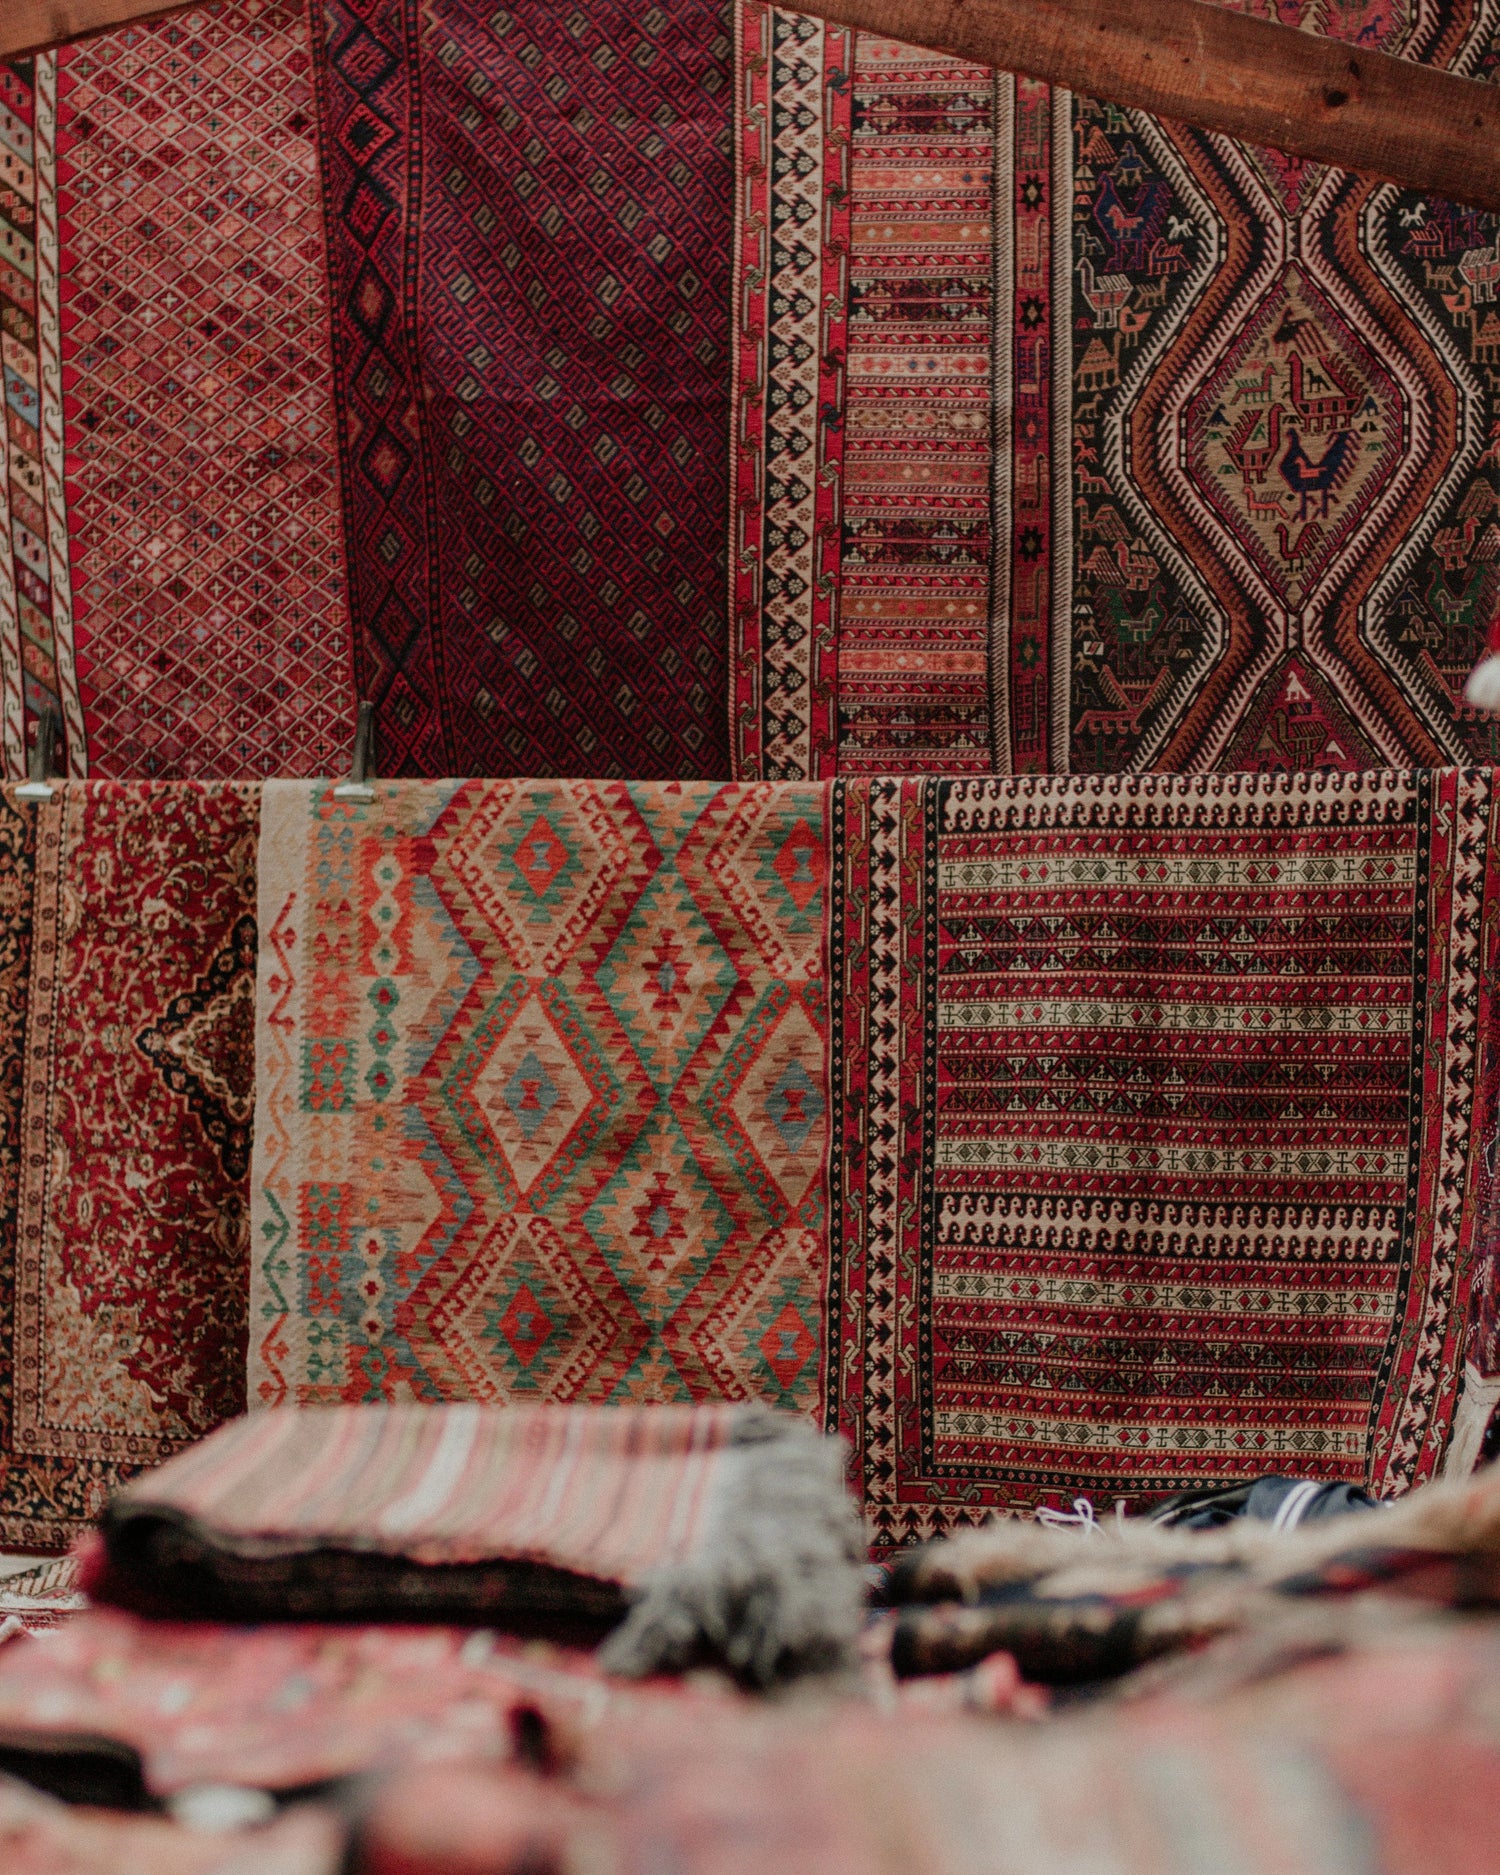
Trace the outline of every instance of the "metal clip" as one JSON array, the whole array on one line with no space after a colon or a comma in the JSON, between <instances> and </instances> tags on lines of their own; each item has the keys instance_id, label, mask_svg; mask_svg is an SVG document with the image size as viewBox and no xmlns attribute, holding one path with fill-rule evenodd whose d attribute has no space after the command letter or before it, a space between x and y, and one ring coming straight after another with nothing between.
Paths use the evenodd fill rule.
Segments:
<instances>
[{"instance_id":1,"label":"metal clip","mask_svg":"<svg viewBox=\"0 0 1500 1875\"><path fill-rule=\"evenodd\" d=\"M375 706L370 700L360 700L358 707L356 731L350 777L333 788L333 795L335 799L370 800L375 799L375 790L370 784L374 779L374 748Z\"/></svg>"},{"instance_id":2,"label":"metal clip","mask_svg":"<svg viewBox=\"0 0 1500 1875\"><path fill-rule=\"evenodd\" d=\"M28 757L28 778L15 789L17 799L44 801L52 799L55 791L51 784L55 746L61 727L59 715L54 706L48 705L42 711L38 720L35 738Z\"/></svg>"}]
</instances>

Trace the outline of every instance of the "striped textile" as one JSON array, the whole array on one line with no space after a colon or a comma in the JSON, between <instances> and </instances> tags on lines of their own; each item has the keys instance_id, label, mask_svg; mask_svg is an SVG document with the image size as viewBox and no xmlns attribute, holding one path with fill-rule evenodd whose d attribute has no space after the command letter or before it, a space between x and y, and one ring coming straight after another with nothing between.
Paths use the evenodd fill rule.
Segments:
<instances>
[{"instance_id":1,"label":"striped textile","mask_svg":"<svg viewBox=\"0 0 1500 1875\"><path fill-rule=\"evenodd\" d=\"M747 1415L733 1407L516 1408L501 1410L463 1405L271 1410L241 1418L124 1491L111 1514L115 1523L163 1511L201 1523L225 1549L242 1540L295 1547L311 1542L401 1555L432 1564L476 1562L498 1557L536 1561L595 1579L633 1585L654 1569L686 1560L703 1537L726 1455Z\"/></svg>"},{"instance_id":2,"label":"striped textile","mask_svg":"<svg viewBox=\"0 0 1500 1875\"><path fill-rule=\"evenodd\" d=\"M482 1622L576 1639L609 1637L603 1664L630 1676L679 1668L707 1657L759 1685L847 1663L862 1619L864 1547L858 1517L844 1487L844 1448L794 1417L757 1406L484 1407L465 1403L270 1410L235 1422L121 1493L104 1517L104 1562L90 1592L148 1613L227 1620L371 1619Z\"/></svg>"}]
</instances>

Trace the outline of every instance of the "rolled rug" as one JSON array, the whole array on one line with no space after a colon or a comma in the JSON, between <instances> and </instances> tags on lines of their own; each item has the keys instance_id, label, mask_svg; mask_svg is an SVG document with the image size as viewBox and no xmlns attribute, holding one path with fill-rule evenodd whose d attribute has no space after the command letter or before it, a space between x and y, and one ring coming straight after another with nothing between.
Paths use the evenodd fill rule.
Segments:
<instances>
[{"instance_id":1,"label":"rolled rug","mask_svg":"<svg viewBox=\"0 0 1500 1875\"><path fill-rule=\"evenodd\" d=\"M758 1406L484 1407L461 1404L279 1409L238 1419L118 1493L103 1518L103 1562L90 1593L146 1613L229 1621L392 1620L487 1624L571 1639L604 1639L603 1665L629 1676L715 1663L755 1686L846 1665L861 1621L865 1549L859 1517L844 1488L844 1447L796 1418Z\"/></svg>"},{"instance_id":2,"label":"rolled rug","mask_svg":"<svg viewBox=\"0 0 1500 1875\"><path fill-rule=\"evenodd\" d=\"M1170 1514L1251 1496L1265 1484L1271 1515L1233 1516L1211 1528L1196 1528L1148 1518L1095 1520L1091 1511L1045 1523L1004 1517L906 1554L889 1575L886 1596L902 1612L892 1636L891 1663L898 1677L965 1671L999 1650L1011 1654L1025 1679L1056 1686L1101 1681L1233 1631L1278 1625L1293 1599L1357 1596L1368 1591L1454 1608L1500 1604L1500 1464L1473 1473L1431 1481L1396 1502L1291 1522L1293 1512L1313 1506L1319 1486L1272 1479L1177 1501Z\"/></svg>"}]
</instances>

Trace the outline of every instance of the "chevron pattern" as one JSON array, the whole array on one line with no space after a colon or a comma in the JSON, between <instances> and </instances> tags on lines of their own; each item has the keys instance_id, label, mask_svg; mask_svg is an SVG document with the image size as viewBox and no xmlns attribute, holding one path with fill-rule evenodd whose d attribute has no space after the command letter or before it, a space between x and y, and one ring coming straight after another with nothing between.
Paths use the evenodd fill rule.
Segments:
<instances>
[{"instance_id":1,"label":"chevron pattern","mask_svg":"<svg viewBox=\"0 0 1500 1875\"><path fill-rule=\"evenodd\" d=\"M382 1398L573 1401L747 1399L809 1409L817 1399L823 1343L827 1113L824 929L826 788L487 782L456 785L384 784L369 807L300 784L270 784L264 800L261 1082L255 1166L252 1397L307 1404Z\"/></svg>"}]
</instances>

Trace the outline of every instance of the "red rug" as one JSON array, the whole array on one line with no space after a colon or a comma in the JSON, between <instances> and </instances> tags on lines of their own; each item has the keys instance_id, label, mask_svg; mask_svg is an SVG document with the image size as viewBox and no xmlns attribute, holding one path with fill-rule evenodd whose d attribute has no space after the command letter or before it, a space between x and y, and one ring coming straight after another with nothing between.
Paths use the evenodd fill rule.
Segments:
<instances>
[{"instance_id":1,"label":"red rug","mask_svg":"<svg viewBox=\"0 0 1500 1875\"><path fill-rule=\"evenodd\" d=\"M0 954L6 1183L0 1191L0 1543L30 1551L58 1549L97 1515L118 1480L200 1436L243 1405L250 1132L253 1113L255 794L249 787L94 783L64 788L42 807L0 796L0 880L8 902Z\"/></svg>"},{"instance_id":2,"label":"red rug","mask_svg":"<svg viewBox=\"0 0 1500 1875\"><path fill-rule=\"evenodd\" d=\"M1497 759L1496 720L1467 708L1461 693L1500 597L1495 516L1500 503L1500 320L1486 297L1496 218L841 28L827 28L742 0L736 123L742 179L736 259L734 755L737 775L1355 769ZM1338 38L1483 77L1497 58L1486 13L1472 0L1359 0L1331 11L1297 3L1276 16Z\"/></svg>"},{"instance_id":3,"label":"red rug","mask_svg":"<svg viewBox=\"0 0 1500 1875\"><path fill-rule=\"evenodd\" d=\"M328 772L343 761L354 719L327 329L328 300L319 221L307 10L297 0L231 3L103 35L59 53L0 67L8 156L0 223L5 253L25 258L0 271L11 386L0 473L0 710L5 774L24 772L24 743L45 704L63 715L70 773L186 777Z\"/></svg>"},{"instance_id":4,"label":"red rug","mask_svg":"<svg viewBox=\"0 0 1500 1875\"><path fill-rule=\"evenodd\" d=\"M82 1764L104 1740L134 1756L141 1791L158 1800L195 1785L223 1783L289 1792L421 1756L427 1760L506 1756L517 1712L526 1712L570 1746L586 1729L666 1708L686 1714L728 1703L727 1691L659 1681L638 1685L607 1679L587 1654L542 1643L508 1641L483 1630L389 1625L278 1623L243 1628L207 1622L144 1621L114 1610L97 1608L39 1641L23 1638L0 1647L0 1728L11 1745L48 1738L74 1741Z\"/></svg>"},{"instance_id":5,"label":"red rug","mask_svg":"<svg viewBox=\"0 0 1500 1875\"><path fill-rule=\"evenodd\" d=\"M833 878L834 1111L841 1117L843 1170L832 1191L829 1416L852 1439L876 1540L900 1544L983 1514L1090 1494L1103 1504L1271 1470L1356 1481L1391 1496L1435 1471L1453 1418L1483 1197L1491 1101L1477 1074L1498 957L1491 778L1487 770L1410 776L877 783L840 788Z\"/></svg>"},{"instance_id":6,"label":"red rug","mask_svg":"<svg viewBox=\"0 0 1500 1875\"><path fill-rule=\"evenodd\" d=\"M688 0L644 11L610 0L567 12L530 0L498 13L488 0L407 0L372 10L358 0L335 0L318 43L318 99L348 561L358 686L380 705L385 773L699 777L728 774L724 541L730 337L730 40L719 0Z\"/></svg>"}]
</instances>

